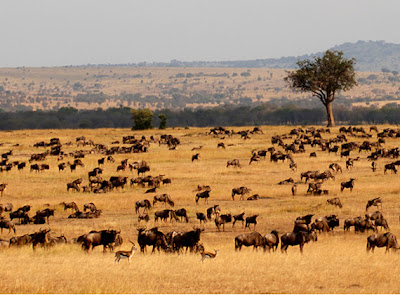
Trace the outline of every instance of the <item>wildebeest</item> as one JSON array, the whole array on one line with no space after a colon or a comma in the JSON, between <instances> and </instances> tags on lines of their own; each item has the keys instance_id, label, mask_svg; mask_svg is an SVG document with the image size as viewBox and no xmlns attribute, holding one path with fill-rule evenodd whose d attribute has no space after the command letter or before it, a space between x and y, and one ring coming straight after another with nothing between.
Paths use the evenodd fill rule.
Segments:
<instances>
[{"instance_id":1,"label":"wildebeest","mask_svg":"<svg viewBox=\"0 0 400 295\"><path fill-rule=\"evenodd\" d=\"M202 221L204 225L207 220L206 215L203 213L196 212L196 218L200 221L200 225Z\"/></svg>"},{"instance_id":2,"label":"wildebeest","mask_svg":"<svg viewBox=\"0 0 400 295\"><path fill-rule=\"evenodd\" d=\"M356 232L361 231L359 232L364 232L370 230L377 232L377 227L370 221L372 220L366 219L357 219L354 224L355 230Z\"/></svg>"},{"instance_id":3,"label":"wildebeest","mask_svg":"<svg viewBox=\"0 0 400 295\"><path fill-rule=\"evenodd\" d=\"M109 230L93 231L92 231L85 235L84 236L82 240L82 248L88 252L90 248L94 249L94 247L101 245L103 245L103 252L105 252L107 247L111 247L109 246L116 242L115 241L117 236L122 231L118 230L113 230L107 229Z\"/></svg>"},{"instance_id":4,"label":"wildebeest","mask_svg":"<svg viewBox=\"0 0 400 295\"><path fill-rule=\"evenodd\" d=\"M86 210L89 210L91 212L95 212L97 209L95 204L91 202L92 203L85 203L83 207L84 212L86 212Z\"/></svg>"},{"instance_id":5,"label":"wildebeest","mask_svg":"<svg viewBox=\"0 0 400 295\"><path fill-rule=\"evenodd\" d=\"M232 221L232 217L231 214L223 214L221 215L217 215L216 220L215 218L215 223L218 229L218 231L220 231L220 227L222 224L223 228L223 232L224 230L225 223L231 222Z\"/></svg>"},{"instance_id":6,"label":"wildebeest","mask_svg":"<svg viewBox=\"0 0 400 295\"><path fill-rule=\"evenodd\" d=\"M235 250L241 250L242 246L247 246L245 247L253 246L253 250L257 250L258 247L264 247L264 245L265 245L263 236L260 233L256 232L251 232L253 233L246 234L242 234L235 237Z\"/></svg>"},{"instance_id":7,"label":"wildebeest","mask_svg":"<svg viewBox=\"0 0 400 295\"><path fill-rule=\"evenodd\" d=\"M179 217L180 217L180 221L182 222L183 217L186 222L189 222L189 218L188 218L186 209L184 208L180 208L182 209L178 209L174 211L176 216Z\"/></svg>"},{"instance_id":8,"label":"wildebeest","mask_svg":"<svg viewBox=\"0 0 400 295\"><path fill-rule=\"evenodd\" d=\"M121 187L123 189L127 182L127 177L123 177L113 176L108 180L111 182L112 185L112 189Z\"/></svg>"},{"instance_id":9,"label":"wildebeest","mask_svg":"<svg viewBox=\"0 0 400 295\"><path fill-rule=\"evenodd\" d=\"M234 160L229 160L227 161L227 165L226 167L232 166L237 167L241 168L239 167L241 167L240 163L238 159L232 159Z\"/></svg>"},{"instance_id":10,"label":"wildebeest","mask_svg":"<svg viewBox=\"0 0 400 295\"><path fill-rule=\"evenodd\" d=\"M147 230L145 229L147 228L137 228L138 232L138 243L140 247L143 254L145 250L147 245L152 246L153 246L152 253L154 252L156 248L160 253L160 248L164 249L164 250L168 249L168 246L165 235L161 232L159 231L157 227Z\"/></svg>"},{"instance_id":11,"label":"wildebeest","mask_svg":"<svg viewBox=\"0 0 400 295\"><path fill-rule=\"evenodd\" d=\"M208 199L210 196L210 191L212 190L205 190L205 191L197 193L195 199L196 204L198 204L198 200L201 198L205 199L205 203L208 203Z\"/></svg>"},{"instance_id":12,"label":"wildebeest","mask_svg":"<svg viewBox=\"0 0 400 295\"><path fill-rule=\"evenodd\" d=\"M138 222L140 223L141 220L145 220L143 221L148 222L150 219L149 215L147 213L145 214L139 214L138 217Z\"/></svg>"},{"instance_id":13,"label":"wildebeest","mask_svg":"<svg viewBox=\"0 0 400 295\"><path fill-rule=\"evenodd\" d=\"M233 215L233 219L234 219L232 227L234 227L234 226L237 221L241 221L242 223L242 228L244 225L244 220L245 222L244 218L245 212L240 213L242 214Z\"/></svg>"},{"instance_id":14,"label":"wildebeest","mask_svg":"<svg viewBox=\"0 0 400 295\"><path fill-rule=\"evenodd\" d=\"M157 211L153 214L155 214L155 221L159 221L157 220L160 219L163 221L167 221L168 218L172 219L171 212L174 210L166 209L161 211Z\"/></svg>"},{"instance_id":15,"label":"wildebeest","mask_svg":"<svg viewBox=\"0 0 400 295\"><path fill-rule=\"evenodd\" d=\"M0 193L1 193L0 197L3 197L3 194L6 189L7 184L6 183L2 183L1 185L0 183Z\"/></svg>"},{"instance_id":16,"label":"wildebeest","mask_svg":"<svg viewBox=\"0 0 400 295\"><path fill-rule=\"evenodd\" d=\"M0 223L1 233L3 232L3 228L9 229L9 233L11 233L11 230L13 230L15 235L16 232L15 225L12 221L8 220L0 219Z\"/></svg>"},{"instance_id":17,"label":"wildebeest","mask_svg":"<svg viewBox=\"0 0 400 295\"><path fill-rule=\"evenodd\" d=\"M354 184L355 178L351 178L350 180L346 182L342 182L341 185L341 191L342 193L345 188L349 188L351 192L354 186Z\"/></svg>"},{"instance_id":18,"label":"wildebeest","mask_svg":"<svg viewBox=\"0 0 400 295\"><path fill-rule=\"evenodd\" d=\"M55 209L53 209L45 208L47 209L39 210L36 212L36 216L39 216L46 219L48 225L49 223L49 218L50 216L54 216Z\"/></svg>"},{"instance_id":19,"label":"wildebeest","mask_svg":"<svg viewBox=\"0 0 400 295\"><path fill-rule=\"evenodd\" d=\"M245 222L246 220L245 227L246 228L248 227L250 231L250 224L254 224L254 230L255 230L257 222L257 220L256 220L259 215L257 214L255 215L251 215L253 216L246 217Z\"/></svg>"},{"instance_id":20,"label":"wildebeest","mask_svg":"<svg viewBox=\"0 0 400 295\"><path fill-rule=\"evenodd\" d=\"M201 231L204 231L204 229L199 229L201 228L194 227L194 230L182 233L180 233L176 234L173 238L173 248L178 251L184 247L186 247L186 253L189 248L191 253L192 252L197 244L199 244Z\"/></svg>"},{"instance_id":21,"label":"wildebeest","mask_svg":"<svg viewBox=\"0 0 400 295\"><path fill-rule=\"evenodd\" d=\"M265 246L264 250L268 248L269 253L271 248L274 251L276 251L279 244L279 236L277 231L276 230L272 230L270 234L266 234L264 237L264 242Z\"/></svg>"},{"instance_id":22,"label":"wildebeest","mask_svg":"<svg viewBox=\"0 0 400 295\"><path fill-rule=\"evenodd\" d=\"M396 166L395 167L394 163L391 163L384 165L384 174L386 174L386 171L389 170L393 171L396 175L397 171Z\"/></svg>"},{"instance_id":23,"label":"wildebeest","mask_svg":"<svg viewBox=\"0 0 400 295\"><path fill-rule=\"evenodd\" d=\"M61 171L64 171L66 169L67 165L65 163L62 163L58 164L59 173Z\"/></svg>"},{"instance_id":24,"label":"wildebeest","mask_svg":"<svg viewBox=\"0 0 400 295\"><path fill-rule=\"evenodd\" d=\"M198 153L194 155L192 155L192 162L195 160L199 161L200 159L200 154Z\"/></svg>"},{"instance_id":25,"label":"wildebeest","mask_svg":"<svg viewBox=\"0 0 400 295\"><path fill-rule=\"evenodd\" d=\"M400 247L398 243L397 244L397 239L395 235L389 232L382 234L374 234L368 237L367 240L367 246L366 248L368 253L371 250L373 253L375 247L386 247L385 253L387 253L391 247L392 248L396 250L398 250Z\"/></svg>"},{"instance_id":26,"label":"wildebeest","mask_svg":"<svg viewBox=\"0 0 400 295\"><path fill-rule=\"evenodd\" d=\"M297 184L293 184L292 188L291 189L293 197L294 196L296 195L297 191Z\"/></svg>"},{"instance_id":27,"label":"wildebeest","mask_svg":"<svg viewBox=\"0 0 400 295\"><path fill-rule=\"evenodd\" d=\"M135 213L138 214L139 212L139 208L144 207L144 211L149 211L151 208L151 204L149 200L145 199L143 200L137 201L135 204Z\"/></svg>"},{"instance_id":28,"label":"wildebeest","mask_svg":"<svg viewBox=\"0 0 400 295\"><path fill-rule=\"evenodd\" d=\"M329 168L333 170L333 171L338 173L339 172L343 173L341 172L343 172L341 167L340 165L336 163L333 163L329 165Z\"/></svg>"},{"instance_id":29,"label":"wildebeest","mask_svg":"<svg viewBox=\"0 0 400 295\"><path fill-rule=\"evenodd\" d=\"M355 226L356 222L362 219L362 217L357 217L355 218L349 218L344 221L344 230L346 231L350 230L350 227Z\"/></svg>"},{"instance_id":30,"label":"wildebeest","mask_svg":"<svg viewBox=\"0 0 400 295\"><path fill-rule=\"evenodd\" d=\"M376 227L380 226L380 227L385 229L386 230L390 230L390 228L389 228L387 220L383 218L379 218L381 219L376 219L375 221L375 225Z\"/></svg>"},{"instance_id":31,"label":"wildebeest","mask_svg":"<svg viewBox=\"0 0 400 295\"><path fill-rule=\"evenodd\" d=\"M212 219L212 215L217 214L219 214L221 210L219 206L220 205L214 205L214 206L207 209L207 216L208 220L211 220Z\"/></svg>"},{"instance_id":32,"label":"wildebeest","mask_svg":"<svg viewBox=\"0 0 400 295\"><path fill-rule=\"evenodd\" d=\"M45 230L41 230L32 234L31 235L32 244L34 252L36 250L36 246L39 244L46 248L48 247L50 242L49 237L49 235L50 229L43 229Z\"/></svg>"},{"instance_id":33,"label":"wildebeest","mask_svg":"<svg viewBox=\"0 0 400 295\"><path fill-rule=\"evenodd\" d=\"M283 185L287 184L294 183L294 182L293 178L290 178L279 182L278 185Z\"/></svg>"},{"instance_id":34,"label":"wildebeest","mask_svg":"<svg viewBox=\"0 0 400 295\"><path fill-rule=\"evenodd\" d=\"M331 198L333 199L329 199L328 198L327 203L331 205L338 206L340 208L344 207L343 206L339 198Z\"/></svg>"},{"instance_id":35,"label":"wildebeest","mask_svg":"<svg viewBox=\"0 0 400 295\"><path fill-rule=\"evenodd\" d=\"M366 207L366 211L367 211L369 207L374 206L376 206L378 209L379 211L379 206L380 206L382 210L382 201L380 197L378 197L373 199L372 199L367 202Z\"/></svg>"},{"instance_id":36,"label":"wildebeest","mask_svg":"<svg viewBox=\"0 0 400 295\"><path fill-rule=\"evenodd\" d=\"M49 246L53 246L57 244L66 244L67 242L67 240L65 236L63 235L56 237L50 237L49 240Z\"/></svg>"},{"instance_id":37,"label":"wildebeest","mask_svg":"<svg viewBox=\"0 0 400 295\"><path fill-rule=\"evenodd\" d=\"M241 186L243 187L233 188L232 191L232 198L234 201L234 197L237 193L237 195L240 195L240 199L244 199L243 198L244 195L249 193L251 190L251 189Z\"/></svg>"},{"instance_id":38,"label":"wildebeest","mask_svg":"<svg viewBox=\"0 0 400 295\"><path fill-rule=\"evenodd\" d=\"M63 202L59 204L64 206L64 211L66 211L68 209L72 209L76 211L79 211L79 209L76 203L75 202L71 202L67 203Z\"/></svg>"},{"instance_id":39,"label":"wildebeest","mask_svg":"<svg viewBox=\"0 0 400 295\"><path fill-rule=\"evenodd\" d=\"M285 234L281 236L281 251L287 253L287 250L288 246L292 246L299 245L300 247L300 253L304 252L303 251L304 244L310 241L317 241L317 236L314 231L299 231L301 232L297 232L285 233Z\"/></svg>"},{"instance_id":40,"label":"wildebeest","mask_svg":"<svg viewBox=\"0 0 400 295\"><path fill-rule=\"evenodd\" d=\"M27 245L31 243L32 243L32 235L28 234L27 234L20 236L11 238L9 242L9 246L20 246Z\"/></svg>"},{"instance_id":41,"label":"wildebeest","mask_svg":"<svg viewBox=\"0 0 400 295\"><path fill-rule=\"evenodd\" d=\"M165 206L166 202L167 203L172 207L174 207L174 202L173 202L168 194L160 194L162 195L158 195L154 196L153 201L153 205L154 207L157 202L163 202Z\"/></svg>"}]
</instances>

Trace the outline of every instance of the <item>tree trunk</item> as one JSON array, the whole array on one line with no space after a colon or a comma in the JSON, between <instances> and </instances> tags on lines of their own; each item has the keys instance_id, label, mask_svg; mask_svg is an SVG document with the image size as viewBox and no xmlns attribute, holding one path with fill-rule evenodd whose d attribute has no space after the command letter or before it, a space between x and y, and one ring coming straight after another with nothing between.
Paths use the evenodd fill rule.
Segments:
<instances>
[{"instance_id":1,"label":"tree trunk","mask_svg":"<svg viewBox=\"0 0 400 295\"><path fill-rule=\"evenodd\" d=\"M334 127L335 125L334 117L333 114L332 105L332 101L328 101L330 102L327 102L325 106L326 106L327 116L327 120L328 122L327 127Z\"/></svg>"}]
</instances>

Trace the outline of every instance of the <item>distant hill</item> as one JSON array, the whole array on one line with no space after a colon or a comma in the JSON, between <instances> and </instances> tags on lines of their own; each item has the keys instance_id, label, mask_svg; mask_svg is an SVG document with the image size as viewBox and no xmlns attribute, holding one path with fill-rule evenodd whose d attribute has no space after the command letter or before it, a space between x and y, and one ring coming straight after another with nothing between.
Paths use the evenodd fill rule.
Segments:
<instances>
[{"instance_id":1,"label":"distant hill","mask_svg":"<svg viewBox=\"0 0 400 295\"><path fill-rule=\"evenodd\" d=\"M357 61L356 66L356 70L361 71L366 71L377 72L383 69L387 71L400 71L400 44L387 43L383 41L359 41L355 43L346 43L332 47L330 50L339 50L344 52L345 57L350 58L354 57ZM310 59L314 56L321 56L324 52L318 52L313 54L294 57L285 57L274 59L238 60L240 61L220 61L208 62L202 61L186 62L177 60L173 60L168 63L159 63L161 62L148 63L144 62L135 64L127 64L124 66L169 67L211 67L234 68L295 68L297 60L306 59Z\"/></svg>"}]
</instances>

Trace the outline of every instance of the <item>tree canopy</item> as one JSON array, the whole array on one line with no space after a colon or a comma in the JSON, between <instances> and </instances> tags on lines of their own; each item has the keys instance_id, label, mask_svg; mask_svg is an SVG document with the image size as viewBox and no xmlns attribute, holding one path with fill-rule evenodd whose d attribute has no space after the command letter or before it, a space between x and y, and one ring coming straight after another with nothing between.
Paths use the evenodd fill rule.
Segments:
<instances>
[{"instance_id":1,"label":"tree canopy","mask_svg":"<svg viewBox=\"0 0 400 295\"><path fill-rule=\"evenodd\" d=\"M134 126L131 128L134 130L142 130L149 129L153 128L153 123L154 115L152 111L148 109L132 109L131 112L132 118L134 122Z\"/></svg>"},{"instance_id":2,"label":"tree canopy","mask_svg":"<svg viewBox=\"0 0 400 295\"><path fill-rule=\"evenodd\" d=\"M325 107L327 112L328 120L328 126L330 127L335 125L332 109L332 102L335 100L337 91L346 91L357 85L354 68L355 58L347 59L343 57L343 51L329 51L328 49L322 57L315 57L314 60L301 60L297 62L298 69L293 71L287 71L288 75L284 79L287 84L296 91L305 92L311 92L313 96L319 98Z\"/></svg>"}]
</instances>

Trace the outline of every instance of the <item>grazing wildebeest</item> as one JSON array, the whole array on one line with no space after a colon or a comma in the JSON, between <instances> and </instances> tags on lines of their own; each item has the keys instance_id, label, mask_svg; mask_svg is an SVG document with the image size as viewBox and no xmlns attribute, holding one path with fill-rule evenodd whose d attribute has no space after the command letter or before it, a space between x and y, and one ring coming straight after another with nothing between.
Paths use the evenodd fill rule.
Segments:
<instances>
[{"instance_id":1,"label":"grazing wildebeest","mask_svg":"<svg viewBox=\"0 0 400 295\"><path fill-rule=\"evenodd\" d=\"M265 248L264 249L265 251L267 247L268 249L269 253L271 249L274 251L276 251L279 244L279 236L277 231L276 230L272 230L270 234L266 234L264 237Z\"/></svg>"},{"instance_id":2,"label":"grazing wildebeest","mask_svg":"<svg viewBox=\"0 0 400 295\"><path fill-rule=\"evenodd\" d=\"M244 218L245 212L243 212L243 213L235 215L233 215L233 219L234 219L232 227L234 227L234 226L237 221L241 221L242 223L242 228L244 225L244 220L245 222Z\"/></svg>"},{"instance_id":3,"label":"grazing wildebeest","mask_svg":"<svg viewBox=\"0 0 400 295\"><path fill-rule=\"evenodd\" d=\"M8 220L0 219L0 223L1 233L3 232L3 228L9 229L9 233L11 233L11 230L13 230L15 235L16 231L15 228L15 224L12 221Z\"/></svg>"},{"instance_id":4,"label":"grazing wildebeest","mask_svg":"<svg viewBox=\"0 0 400 295\"><path fill-rule=\"evenodd\" d=\"M198 153L194 155L192 155L192 162L195 160L199 161L200 159L200 154Z\"/></svg>"},{"instance_id":5,"label":"grazing wildebeest","mask_svg":"<svg viewBox=\"0 0 400 295\"><path fill-rule=\"evenodd\" d=\"M47 229L41 230L32 234L31 235L32 244L34 252L36 250L36 246L39 244L46 248L48 247L50 242L49 237L49 235L50 229L46 230Z\"/></svg>"},{"instance_id":6,"label":"grazing wildebeest","mask_svg":"<svg viewBox=\"0 0 400 295\"><path fill-rule=\"evenodd\" d=\"M179 234L174 235L172 243L173 244L173 248L179 252L181 248L183 252L183 247L186 247L186 253L189 248L191 253L192 252L194 251L196 245L198 245L200 238L201 231L204 231L204 229L196 228L198 227L194 227L193 226L194 230L182 233L177 233Z\"/></svg>"},{"instance_id":7,"label":"grazing wildebeest","mask_svg":"<svg viewBox=\"0 0 400 295\"><path fill-rule=\"evenodd\" d=\"M220 205L214 205L214 206L207 209L207 217L210 221L212 219L212 215L217 214L219 214L221 210L219 206Z\"/></svg>"},{"instance_id":8,"label":"grazing wildebeest","mask_svg":"<svg viewBox=\"0 0 400 295\"><path fill-rule=\"evenodd\" d=\"M254 153L251 158L249 164L249 165L253 162L257 162L261 161L261 158L258 154Z\"/></svg>"},{"instance_id":9,"label":"grazing wildebeest","mask_svg":"<svg viewBox=\"0 0 400 295\"><path fill-rule=\"evenodd\" d=\"M382 210L382 203L383 203L380 197L378 197L373 199L372 199L367 202L366 207L366 211L367 211L369 207L374 206L376 206L378 209L379 211L379 206L380 206Z\"/></svg>"},{"instance_id":10,"label":"grazing wildebeest","mask_svg":"<svg viewBox=\"0 0 400 295\"><path fill-rule=\"evenodd\" d=\"M97 209L94 203L90 202L92 203L85 203L83 207L84 212L86 212L86 210L89 210L91 212L95 212Z\"/></svg>"},{"instance_id":11,"label":"grazing wildebeest","mask_svg":"<svg viewBox=\"0 0 400 295\"><path fill-rule=\"evenodd\" d=\"M182 222L183 217L187 223L189 222L189 218L188 218L186 209L184 208L179 209L175 210L175 215L178 217L180 217L180 221Z\"/></svg>"},{"instance_id":12,"label":"grazing wildebeest","mask_svg":"<svg viewBox=\"0 0 400 295\"><path fill-rule=\"evenodd\" d=\"M231 214L224 214L222 215L217 215L217 217L215 219L215 223L218 229L218 231L220 231L220 227L222 224L223 228L223 232L224 230L225 223L231 222L232 221L232 217Z\"/></svg>"},{"instance_id":13,"label":"grazing wildebeest","mask_svg":"<svg viewBox=\"0 0 400 295\"><path fill-rule=\"evenodd\" d=\"M1 194L0 197L2 197L4 192L6 189L7 184L6 183L2 183L1 185L0 183L0 190Z\"/></svg>"},{"instance_id":14,"label":"grazing wildebeest","mask_svg":"<svg viewBox=\"0 0 400 295\"><path fill-rule=\"evenodd\" d=\"M239 167L241 167L240 163L238 159L232 159L234 160L229 160L227 161L227 165L226 167L232 166L237 167L241 168Z\"/></svg>"},{"instance_id":15,"label":"grazing wildebeest","mask_svg":"<svg viewBox=\"0 0 400 295\"><path fill-rule=\"evenodd\" d=\"M154 196L153 201L153 208L157 202L163 202L165 206L167 202L170 206L174 207L174 202L173 202L168 194L160 194L162 195L158 195Z\"/></svg>"},{"instance_id":16,"label":"grazing wildebeest","mask_svg":"<svg viewBox=\"0 0 400 295\"><path fill-rule=\"evenodd\" d=\"M316 152L311 152L309 156L312 157L317 157Z\"/></svg>"},{"instance_id":17,"label":"grazing wildebeest","mask_svg":"<svg viewBox=\"0 0 400 295\"><path fill-rule=\"evenodd\" d=\"M155 214L155 222L157 222L159 218L160 219L163 221L167 221L167 220L169 217L171 221L172 219L171 212L173 211L169 209L166 209L161 211L156 211Z\"/></svg>"},{"instance_id":18,"label":"grazing wildebeest","mask_svg":"<svg viewBox=\"0 0 400 295\"><path fill-rule=\"evenodd\" d=\"M39 210L36 212L36 216L39 216L43 218L46 218L47 222L48 225L49 223L49 218L50 216L54 216L54 213L55 209L53 209L45 208L47 209Z\"/></svg>"},{"instance_id":19,"label":"grazing wildebeest","mask_svg":"<svg viewBox=\"0 0 400 295\"><path fill-rule=\"evenodd\" d=\"M237 188L233 188L232 191L232 198L234 201L234 197L237 193L237 195L241 195L240 196L241 201L246 193L247 194L252 190L246 187L239 187Z\"/></svg>"},{"instance_id":20,"label":"grazing wildebeest","mask_svg":"<svg viewBox=\"0 0 400 295\"><path fill-rule=\"evenodd\" d=\"M389 170L393 171L396 175L397 171L396 166L395 167L394 163L391 163L384 165L384 174L386 174L386 171Z\"/></svg>"},{"instance_id":21,"label":"grazing wildebeest","mask_svg":"<svg viewBox=\"0 0 400 295\"><path fill-rule=\"evenodd\" d=\"M349 218L344 221L344 230L347 231L351 229L349 228L353 226L355 227L356 222L363 219L361 218L363 217L358 216L360 217L353 218Z\"/></svg>"},{"instance_id":22,"label":"grazing wildebeest","mask_svg":"<svg viewBox=\"0 0 400 295\"><path fill-rule=\"evenodd\" d=\"M354 186L354 182L355 178L351 178L350 180L346 182L342 182L341 185L341 191L342 193L345 188L349 188L351 192Z\"/></svg>"},{"instance_id":23,"label":"grazing wildebeest","mask_svg":"<svg viewBox=\"0 0 400 295\"><path fill-rule=\"evenodd\" d=\"M157 188L155 187L148 189L145 191L145 194L149 193L153 193L157 191Z\"/></svg>"},{"instance_id":24,"label":"grazing wildebeest","mask_svg":"<svg viewBox=\"0 0 400 295\"><path fill-rule=\"evenodd\" d=\"M67 165L65 163L62 163L58 164L59 173L61 171L64 171L66 169Z\"/></svg>"},{"instance_id":25,"label":"grazing wildebeest","mask_svg":"<svg viewBox=\"0 0 400 295\"><path fill-rule=\"evenodd\" d=\"M329 199L328 198L327 203L331 205L338 206L340 208L344 207L343 206L339 198L331 198L333 199Z\"/></svg>"},{"instance_id":26,"label":"grazing wildebeest","mask_svg":"<svg viewBox=\"0 0 400 295\"><path fill-rule=\"evenodd\" d=\"M254 224L254 230L255 230L257 222L257 220L256 220L259 215L257 214L255 215L251 215L253 216L246 217L245 222L246 220L245 227L246 228L248 227L250 231L250 224Z\"/></svg>"},{"instance_id":27,"label":"grazing wildebeest","mask_svg":"<svg viewBox=\"0 0 400 295\"><path fill-rule=\"evenodd\" d=\"M256 232L251 232L253 233L246 234L242 234L235 237L235 251L239 250L240 251L243 245L244 246L249 247L249 246L253 246L253 251L255 248L256 252L258 247L264 247L264 245L265 245L263 236L260 233Z\"/></svg>"},{"instance_id":28,"label":"grazing wildebeest","mask_svg":"<svg viewBox=\"0 0 400 295\"><path fill-rule=\"evenodd\" d=\"M397 244L397 239L395 235L389 232L386 233L382 234L374 234L372 235L367 238L367 251L368 253L371 249L373 253L374 252L374 248L377 247L386 247L385 253L387 253L391 247L392 248L396 250L398 250L400 247L398 243Z\"/></svg>"},{"instance_id":29,"label":"grazing wildebeest","mask_svg":"<svg viewBox=\"0 0 400 295\"><path fill-rule=\"evenodd\" d=\"M152 252L153 254L156 248L160 253L160 248L166 250L169 248L166 239L165 235L161 232L159 231L157 227L154 227L154 228L147 230L144 228L137 228L138 232L138 243L140 247L143 254L145 250L147 245L152 246L153 246Z\"/></svg>"},{"instance_id":30,"label":"grazing wildebeest","mask_svg":"<svg viewBox=\"0 0 400 295\"><path fill-rule=\"evenodd\" d=\"M75 202L71 202L67 203L63 202L59 204L64 206L64 211L66 211L68 209L72 209L76 211L79 211L79 209L76 203Z\"/></svg>"},{"instance_id":31,"label":"grazing wildebeest","mask_svg":"<svg viewBox=\"0 0 400 295\"><path fill-rule=\"evenodd\" d=\"M303 178L305 178L305 182L306 184L309 179L314 179L318 172L319 171L309 171L301 173L301 182Z\"/></svg>"},{"instance_id":32,"label":"grazing wildebeest","mask_svg":"<svg viewBox=\"0 0 400 295\"><path fill-rule=\"evenodd\" d=\"M196 212L196 217L200 222L200 226L202 221L204 225L207 220L206 215L203 213Z\"/></svg>"},{"instance_id":33,"label":"grazing wildebeest","mask_svg":"<svg viewBox=\"0 0 400 295\"><path fill-rule=\"evenodd\" d=\"M380 226L382 230L383 227L386 230L390 230L390 228L389 228L387 220L383 218L379 218L381 219L375 219L375 225L376 227Z\"/></svg>"},{"instance_id":34,"label":"grazing wildebeest","mask_svg":"<svg viewBox=\"0 0 400 295\"><path fill-rule=\"evenodd\" d=\"M66 244L67 242L67 240L65 236L63 235L56 237L50 237L49 240L49 246L53 246L57 244Z\"/></svg>"},{"instance_id":35,"label":"grazing wildebeest","mask_svg":"<svg viewBox=\"0 0 400 295\"><path fill-rule=\"evenodd\" d=\"M171 179L169 178L165 178L167 179L163 179L162 182L163 185L167 185L172 183Z\"/></svg>"},{"instance_id":36,"label":"grazing wildebeest","mask_svg":"<svg viewBox=\"0 0 400 295\"><path fill-rule=\"evenodd\" d=\"M74 182L69 182L71 183L67 183L67 191L70 191L68 190L73 189L78 192L80 191L80 187Z\"/></svg>"},{"instance_id":37,"label":"grazing wildebeest","mask_svg":"<svg viewBox=\"0 0 400 295\"><path fill-rule=\"evenodd\" d=\"M26 163L24 161L23 163L19 163L17 166L18 170L20 171L24 168L26 167Z\"/></svg>"},{"instance_id":38,"label":"grazing wildebeest","mask_svg":"<svg viewBox=\"0 0 400 295\"><path fill-rule=\"evenodd\" d=\"M208 199L210 196L210 191L212 190L205 190L205 191L197 193L195 199L196 204L198 204L198 200L201 198L205 199L205 203L207 204L208 203Z\"/></svg>"},{"instance_id":39,"label":"grazing wildebeest","mask_svg":"<svg viewBox=\"0 0 400 295\"><path fill-rule=\"evenodd\" d=\"M217 144L217 148L222 147L220 148L226 149L225 146L226 145L222 142Z\"/></svg>"},{"instance_id":40,"label":"grazing wildebeest","mask_svg":"<svg viewBox=\"0 0 400 295\"><path fill-rule=\"evenodd\" d=\"M366 231L371 230L375 232L377 232L377 227L370 221L372 220L366 219L360 219L356 220L354 225L356 233L357 232L359 231L362 232Z\"/></svg>"},{"instance_id":41,"label":"grazing wildebeest","mask_svg":"<svg viewBox=\"0 0 400 295\"><path fill-rule=\"evenodd\" d=\"M117 235L122 231L118 230L103 230L99 231L92 231L88 234L84 235L83 239L82 240L82 248L88 252L90 248L94 249L94 247L101 245L103 245L103 252L105 252L107 247L109 247L114 243L115 243Z\"/></svg>"},{"instance_id":42,"label":"grazing wildebeest","mask_svg":"<svg viewBox=\"0 0 400 295\"><path fill-rule=\"evenodd\" d=\"M369 213L365 214L365 218L372 220L383 219L384 219L383 215L380 211L376 211L373 213Z\"/></svg>"},{"instance_id":43,"label":"grazing wildebeest","mask_svg":"<svg viewBox=\"0 0 400 295\"><path fill-rule=\"evenodd\" d=\"M317 236L314 231L299 231L301 232L297 232L285 233L285 234L281 236L281 251L287 253L287 250L288 246L292 246L299 245L300 247L300 253L304 252L303 251L304 244L310 241L317 241Z\"/></svg>"},{"instance_id":44,"label":"grazing wildebeest","mask_svg":"<svg viewBox=\"0 0 400 295\"><path fill-rule=\"evenodd\" d=\"M143 211L144 213L147 209L147 213L151 208L151 204L149 200L145 199L143 200L137 201L135 204L135 213L137 214L139 213L139 209L140 207L144 207L144 211Z\"/></svg>"},{"instance_id":45,"label":"grazing wildebeest","mask_svg":"<svg viewBox=\"0 0 400 295\"><path fill-rule=\"evenodd\" d=\"M141 220L145 220L143 221L148 222L150 219L149 215L147 213L145 214L139 214L138 217L138 222L140 223Z\"/></svg>"}]
</instances>

